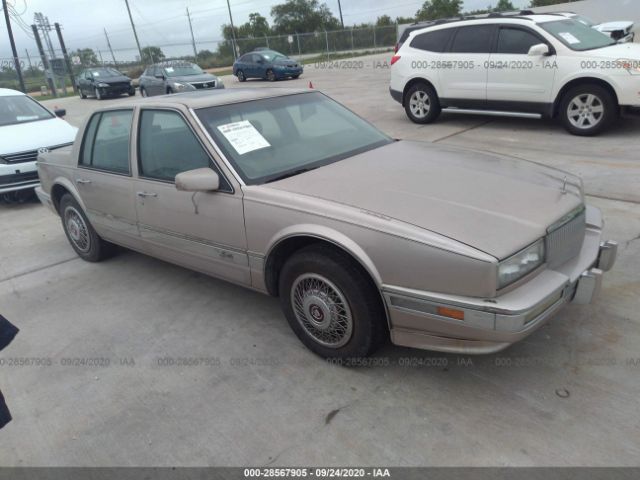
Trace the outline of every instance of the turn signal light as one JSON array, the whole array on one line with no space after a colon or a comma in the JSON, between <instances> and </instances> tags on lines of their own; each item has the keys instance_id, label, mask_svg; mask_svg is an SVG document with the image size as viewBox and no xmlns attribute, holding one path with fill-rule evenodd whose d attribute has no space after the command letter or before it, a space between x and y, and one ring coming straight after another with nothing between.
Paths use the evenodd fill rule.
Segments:
<instances>
[{"instance_id":1,"label":"turn signal light","mask_svg":"<svg viewBox=\"0 0 640 480\"><path fill-rule=\"evenodd\" d=\"M456 319L459 320L464 320L464 311L446 307L438 307L437 310L437 314L443 316Z\"/></svg>"},{"instance_id":2,"label":"turn signal light","mask_svg":"<svg viewBox=\"0 0 640 480\"><path fill-rule=\"evenodd\" d=\"M397 55L394 55L391 60L391 65L393 65L398 61L400 60L401 56Z\"/></svg>"}]
</instances>

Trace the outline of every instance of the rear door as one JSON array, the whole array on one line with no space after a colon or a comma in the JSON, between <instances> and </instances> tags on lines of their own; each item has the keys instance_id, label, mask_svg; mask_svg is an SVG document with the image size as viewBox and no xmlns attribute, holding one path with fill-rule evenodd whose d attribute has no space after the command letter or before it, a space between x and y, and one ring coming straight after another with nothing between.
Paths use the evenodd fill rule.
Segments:
<instances>
[{"instance_id":1,"label":"rear door","mask_svg":"<svg viewBox=\"0 0 640 480\"><path fill-rule=\"evenodd\" d=\"M181 112L172 109L144 108L140 111L137 144L138 178L136 182L136 206L141 237L148 244L152 254L194 269L238 283L249 285L250 279L241 189L233 188ZM178 191L175 186L175 175L185 171L206 167L213 169L220 176L220 190L213 192L190 192Z\"/></svg>"},{"instance_id":2,"label":"rear door","mask_svg":"<svg viewBox=\"0 0 640 480\"><path fill-rule=\"evenodd\" d=\"M524 111L540 109L544 110L544 106L552 102L552 94L556 71L553 67L556 58L554 48L540 35L528 27L517 25L501 25L497 37L495 52L490 55L487 89L487 95L489 103L500 102L511 102L513 109ZM548 45L551 55L545 56L528 56L529 49L534 45L543 43Z\"/></svg>"},{"instance_id":3,"label":"rear door","mask_svg":"<svg viewBox=\"0 0 640 480\"><path fill-rule=\"evenodd\" d=\"M74 173L74 180L90 221L99 234L108 239L113 239L126 244L137 241L138 235L130 157L130 143L133 109L120 109L95 113L88 124L82 143L78 165Z\"/></svg>"},{"instance_id":4,"label":"rear door","mask_svg":"<svg viewBox=\"0 0 640 480\"><path fill-rule=\"evenodd\" d=\"M485 108L487 96L486 91L487 83L488 63L495 33L497 29L497 24L483 24L458 27L454 33L448 51L444 56L442 64L437 66L440 74L441 84L441 91L439 95L443 104L449 106L457 106L467 108Z\"/></svg>"}]
</instances>

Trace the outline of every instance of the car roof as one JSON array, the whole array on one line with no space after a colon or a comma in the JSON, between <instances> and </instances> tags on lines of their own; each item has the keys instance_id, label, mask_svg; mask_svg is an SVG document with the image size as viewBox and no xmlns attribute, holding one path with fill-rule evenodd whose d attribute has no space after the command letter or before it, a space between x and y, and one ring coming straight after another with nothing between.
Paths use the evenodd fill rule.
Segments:
<instances>
[{"instance_id":1,"label":"car roof","mask_svg":"<svg viewBox=\"0 0 640 480\"><path fill-rule=\"evenodd\" d=\"M25 94L24 93L17 90L10 89L4 88L0 88L0 97L3 96L14 96L19 95L24 96Z\"/></svg>"},{"instance_id":2,"label":"car roof","mask_svg":"<svg viewBox=\"0 0 640 480\"><path fill-rule=\"evenodd\" d=\"M269 87L262 88L240 88L213 90L204 90L180 93L154 97L148 97L144 99L136 101L134 105L149 106L161 106L182 105L188 108L197 109L230 104L283 96L316 92L316 90L293 88Z\"/></svg>"}]
</instances>

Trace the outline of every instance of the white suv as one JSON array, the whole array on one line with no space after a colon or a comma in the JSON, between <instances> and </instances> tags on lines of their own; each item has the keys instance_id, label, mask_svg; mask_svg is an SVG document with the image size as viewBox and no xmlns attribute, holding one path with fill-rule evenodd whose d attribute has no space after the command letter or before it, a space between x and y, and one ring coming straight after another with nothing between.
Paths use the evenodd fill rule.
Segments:
<instances>
[{"instance_id":1,"label":"white suv","mask_svg":"<svg viewBox=\"0 0 640 480\"><path fill-rule=\"evenodd\" d=\"M393 98L403 105L409 118L414 122L424 124L434 121L443 109L447 111L533 117L559 117L568 131L577 135L595 135L610 125L620 112L621 107L640 106L640 44L618 44L608 36L575 20L556 15L523 15L491 17L450 22L413 31L392 60L390 92Z\"/></svg>"}]
</instances>

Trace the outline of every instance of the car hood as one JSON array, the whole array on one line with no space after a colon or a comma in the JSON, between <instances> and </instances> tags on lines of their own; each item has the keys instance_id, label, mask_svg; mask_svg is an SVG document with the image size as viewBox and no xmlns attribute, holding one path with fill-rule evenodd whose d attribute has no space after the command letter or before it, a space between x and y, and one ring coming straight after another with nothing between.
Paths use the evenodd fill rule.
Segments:
<instances>
[{"instance_id":1,"label":"car hood","mask_svg":"<svg viewBox=\"0 0 640 480\"><path fill-rule=\"evenodd\" d=\"M636 60L640 60L640 44L636 43L617 43L617 44L602 48L588 51L589 54L596 57L616 59L626 59L630 58Z\"/></svg>"},{"instance_id":2,"label":"car hood","mask_svg":"<svg viewBox=\"0 0 640 480\"><path fill-rule=\"evenodd\" d=\"M96 78L96 81L112 84L113 83L117 83L128 82L132 80L128 77L123 75L119 76L103 77Z\"/></svg>"},{"instance_id":3,"label":"car hood","mask_svg":"<svg viewBox=\"0 0 640 480\"><path fill-rule=\"evenodd\" d=\"M625 31L633 27L634 23L630 21L615 21L611 22L607 22L596 25L592 27L602 32L610 32L618 30L622 30Z\"/></svg>"},{"instance_id":4,"label":"car hood","mask_svg":"<svg viewBox=\"0 0 640 480\"><path fill-rule=\"evenodd\" d=\"M217 77L208 73L197 75L190 75L170 77L166 81L172 82L176 82L193 83L200 82L217 81Z\"/></svg>"},{"instance_id":5,"label":"car hood","mask_svg":"<svg viewBox=\"0 0 640 480\"><path fill-rule=\"evenodd\" d=\"M284 60L278 60L271 63L274 65L292 67L298 66L297 62L295 60L291 59L285 59L287 60L282 59Z\"/></svg>"},{"instance_id":6,"label":"car hood","mask_svg":"<svg viewBox=\"0 0 640 480\"><path fill-rule=\"evenodd\" d=\"M263 186L335 202L359 209L364 213L387 217L446 236L501 259L507 257L545 235L548 227L582 203L580 180L568 173L526 161L468 150L456 149L417 142L401 141L292 177ZM566 177L568 194L562 192Z\"/></svg>"},{"instance_id":7,"label":"car hood","mask_svg":"<svg viewBox=\"0 0 640 480\"><path fill-rule=\"evenodd\" d=\"M36 150L43 147L50 147L73 142L75 140L77 129L60 118L53 118L46 120L22 123L20 124L0 127L0 155L24 152L25 151Z\"/></svg>"}]
</instances>

